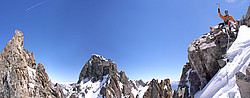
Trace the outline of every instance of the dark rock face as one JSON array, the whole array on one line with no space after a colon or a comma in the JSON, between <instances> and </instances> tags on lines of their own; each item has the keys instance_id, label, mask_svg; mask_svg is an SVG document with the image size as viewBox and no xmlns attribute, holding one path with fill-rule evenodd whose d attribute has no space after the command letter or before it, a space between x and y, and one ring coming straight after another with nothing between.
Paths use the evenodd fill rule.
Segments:
<instances>
[{"instance_id":1,"label":"dark rock face","mask_svg":"<svg viewBox=\"0 0 250 98\"><path fill-rule=\"evenodd\" d=\"M34 97L57 97L53 95L52 94L51 89L54 89L45 70L45 69L41 63L39 63L37 69L36 66L35 57L33 52L29 53L29 51L24 48L23 44L24 36L23 38L23 33L17 30L16 29L14 37L8 42L6 46L1 53L0 60L0 97L7 98L15 97L19 98ZM57 93L59 92L55 92L53 93Z\"/></svg>"},{"instance_id":2,"label":"dark rock face","mask_svg":"<svg viewBox=\"0 0 250 98\"><path fill-rule=\"evenodd\" d=\"M239 88L240 92L242 98L249 98L250 94L250 73L249 75L250 64L249 64L246 70L246 75L241 72L237 72L236 75L236 82Z\"/></svg>"},{"instance_id":3,"label":"dark rock face","mask_svg":"<svg viewBox=\"0 0 250 98\"><path fill-rule=\"evenodd\" d=\"M194 68L197 72L197 76L198 74L200 81L201 79L201 89L204 87L217 72L221 67L220 66L218 62L218 60L224 59L224 55L225 55L227 50L235 40L236 38L236 33L232 32L234 33L229 34L229 37L223 30L219 29L215 29L215 30L203 35L199 38L192 41L188 48L188 58L193 69ZM228 41L228 37L229 39L229 44Z\"/></svg>"},{"instance_id":4,"label":"dark rock face","mask_svg":"<svg viewBox=\"0 0 250 98\"><path fill-rule=\"evenodd\" d=\"M236 82L239 88L240 92L242 98L249 98L250 94L250 76L248 75L246 75L240 72L237 72L236 75Z\"/></svg>"},{"instance_id":5,"label":"dark rock face","mask_svg":"<svg viewBox=\"0 0 250 98\"><path fill-rule=\"evenodd\" d=\"M109 59L110 60L106 60L104 57L94 54L93 54L86 64L83 67L79 76L78 84L75 84L77 85L73 87L75 94L69 95L66 96L79 96L79 93L81 93L81 89L78 89L81 85L89 81L90 80L91 80L93 84L94 82L102 80L104 76L107 76L107 81L103 81L106 82L102 85L101 86L100 94L104 97L109 98L120 98L123 96L129 97L130 98L134 98L134 96L131 91L132 89L131 83L126 75L124 71L118 72L117 67L117 66L114 62ZM83 93L83 96L88 93L89 89L85 89L85 93Z\"/></svg>"},{"instance_id":6,"label":"dark rock face","mask_svg":"<svg viewBox=\"0 0 250 98\"><path fill-rule=\"evenodd\" d=\"M79 83L83 80L87 78L90 79L92 79L92 81L96 81L101 79L102 77L103 76L109 74L114 74L119 73L117 69L117 67L115 63L109 59L110 60L107 60L103 57L98 55L92 55L90 59L88 61L84 66L82 69L80 74L79 77L78 83Z\"/></svg>"},{"instance_id":7,"label":"dark rock face","mask_svg":"<svg viewBox=\"0 0 250 98\"><path fill-rule=\"evenodd\" d=\"M158 80L152 79L152 81L147 85L149 86L146 92L144 93L143 98L172 98L174 91L173 93L172 87L170 83L170 80L169 79L161 80L160 84L159 82L158 84Z\"/></svg>"},{"instance_id":8,"label":"dark rock face","mask_svg":"<svg viewBox=\"0 0 250 98\"><path fill-rule=\"evenodd\" d=\"M146 84L147 83L145 83L140 79L141 80L136 80L135 82L137 87L141 86L140 85L144 87Z\"/></svg>"},{"instance_id":9,"label":"dark rock face","mask_svg":"<svg viewBox=\"0 0 250 98\"><path fill-rule=\"evenodd\" d=\"M132 90L132 86L131 86L129 81L127 77L123 71L121 71L120 74L120 76L111 75L110 82L111 83L108 83L106 88L101 88L106 91L105 92L105 93L102 94L105 95L106 98L121 98L121 96L124 96L130 98L134 98L134 96L131 91Z\"/></svg>"},{"instance_id":10,"label":"dark rock face","mask_svg":"<svg viewBox=\"0 0 250 98\"><path fill-rule=\"evenodd\" d=\"M190 63L187 62L186 65L183 66L182 74L181 76L177 90L175 92L175 96L174 94L173 98L194 98L194 94L198 91L200 90L201 81L200 80L196 71L197 70L195 70L191 67Z\"/></svg>"},{"instance_id":11,"label":"dark rock face","mask_svg":"<svg viewBox=\"0 0 250 98\"><path fill-rule=\"evenodd\" d=\"M189 74L188 81L189 79L190 87L190 94L191 98L194 98L194 94L198 91L200 90L201 81L200 80L196 71L192 69Z\"/></svg>"},{"instance_id":12,"label":"dark rock face","mask_svg":"<svg viewBox=\"0 0 250 98\"><path fill-rule=\"evenodd\" d=\"M249 64L246 70L246 75L250 75L250 66Z\"/></svg>"},{"instance_id":13,"label":"dark rock face","mask_svg":"<svg viewBox=\"0 0 250 98\"><path fill-rule=\"evenodd\" d=\"M190 70L192 70L190 63L185 63L187 64L183 66L182 72L178 87L174 98L188 98L190 96L189 91L189 87L190 89L189 85L190 86L188 79L189 79L189 74Z\"/></svg>"}]
</instances>

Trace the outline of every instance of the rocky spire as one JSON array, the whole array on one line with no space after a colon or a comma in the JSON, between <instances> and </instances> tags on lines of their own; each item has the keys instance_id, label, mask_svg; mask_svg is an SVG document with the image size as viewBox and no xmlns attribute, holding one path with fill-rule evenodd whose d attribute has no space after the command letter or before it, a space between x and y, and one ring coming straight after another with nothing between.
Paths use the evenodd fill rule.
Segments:
<instances>
[{"instance_id":1,"label":"rocky spire","mask_svg":"<svg viewBox=\"0 0 250 98\"><path fill-rule=\"evenodd\" d=\"M115 63L109 59L107 60L102 56L95 54L93 54L84 66L81 71L78 82L79 83L83 82L84 83L90 80L93 82L103 80L103 77L107 75L108 75L108 80L109 82L101 88L100 94L106 97L107 98L111 98L115 97L120 98L123 94L124 96L126 95L131 97L132 98L133 98L133 94L131 92L132 87L131 86L128 77L126 76L124 71L119 72ZM119 86L121 85L122 87Z\"/></svg>"},{"instance_id":2,"label":"rocky spire","mask_svg":"<svg viewBox=\"0 0 250 98\"><path fill-rule=\"evenodd\" d=\"M54 96L51 91L54 89L50 81L46 72L45 73L45 69L41 63L38 64L38 68L36 70L36 65L34 53L32 51L30 54L28 49L27 52L23 45L24 37L23 38L23 33L17 30L16 29L15 34L9 42L8 42L6 46L1 53L0 60L0 97L5 97L9 98L14 97L20 98L19 97L23 98L28 97L52 97ZM59 92L53 92L55 93L53 94L57 93Z\"/></svg>"},{"instance_id":3,"label":"rocky spire","mask_svg":"<svg viewBox=\"0 0 250 98\"><path fill-rule=\"evenodd\" d=\"M143 96L143 98L172 98L173 94L173 92L172 87L170 83L170 79L165 79L160 81L162 82L158 83L158 80L152 79L152 81L147 85L149 86L147 90Z\"/></svg>"}]
</instances>

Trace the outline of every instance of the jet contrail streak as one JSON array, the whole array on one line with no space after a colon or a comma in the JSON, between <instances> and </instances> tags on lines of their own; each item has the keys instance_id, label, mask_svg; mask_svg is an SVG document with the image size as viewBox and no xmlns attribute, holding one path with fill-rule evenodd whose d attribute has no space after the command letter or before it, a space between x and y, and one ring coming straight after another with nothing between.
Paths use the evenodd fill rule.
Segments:
<instances>
[{"instance_id":1,"label":"jet contrail streak","mask_svg":"<svg viewBox=\"0 0 250 98\"><path fill-rule=\"evenodd\" d=\"M47 1L42 2L30 7L31 8L26 9L26 11L28 11L42 4L49 2L51 0L47 0Z\"/></svg>"}]
</instances>

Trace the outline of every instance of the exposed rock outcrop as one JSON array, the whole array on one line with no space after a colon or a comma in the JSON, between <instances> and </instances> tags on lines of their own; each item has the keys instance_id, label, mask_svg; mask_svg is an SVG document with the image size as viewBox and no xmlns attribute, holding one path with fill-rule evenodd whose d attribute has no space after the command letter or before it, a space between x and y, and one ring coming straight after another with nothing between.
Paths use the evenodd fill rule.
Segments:
<instances>
[{"instance_id":1,"label":"exposed rock outcrop","mask_svg":"<svg viewBox=\"0 0 250 98\"><path fill-rule=\"evenodd\" d=\"M76 85L71 88L74 89L75 89L74 94L65 95L68 96L76 96L74 97L86 96L93 87L88 88L88 86L82 86L87 82L91 84L96 82L101 81L101 83L99 86L100 88L93 93L100 92L100 95L97 96L102 96L108 98L121 98L122 96L126 96L132 98L134 98L134 96L131 91L132 89L131 82L130 82L128 77L126 76L124 71L119 72L117 69L117 66L113 61L109 60L111 59L107 60L103 57L99 55L93 54L86 64L84 66L81 71L80 76L79 74L79 79ZM82 91L83 89L84 91L84 92Z\"/></svg>"},{"instance_id":2,"label":"exposed rock outcrop","mask_svg":"<svg viewBox=\"0 0 250 98\"><path fill-rule=\"evenodd\" d=\"M191 65L196 71L198 75L201 82L201 89L205 86L216 73L221 68L218 62L218 60L224 59L225 55L227 50L235 40L236 38L236 34L235 32L231 32L228 36L227 34L228 33L221 29L215 29L215 30L203 35L199 38L192 41L188 48L188 58ZM229 44L228 42L229 40Z\"/></svg>"},{"instance_id":3,"label":"exposed rock outcrop","mask_svg":"<svg viewBox=\"0 0 250 98\"><path fill-rule=\"evenodd\" d=\"M34 97L45 97L43 98L50 97L57 97L52 94L51 89L54 89L45 70L45 69L41 63L39 63L37 69L36 66L35 57L33 52L29 53L28 49L27 52L23 45L23 39L24 41L23 33L17 30L16 29L14 37L8 42L6 46L1 53L0 60L0 97L8 98L15 97L19 98ZM59 92L53 92L57 94Z\"/></svg>"},{"instance_id":4,"label":"exposed rock outcrop","mask_svg":"<svg viewBox=\"0 0 250 98\"><path fill-rule=\"evenodd\" d=\"M188 98L190 96L189 91L190 85L188 80L190 71L192 70L191 65L189 63L185 63L187 64L183 66L181 77L179 82L176 94L176 97L174 98Z\"/></svg>"},{"instance_id":5,"label":"exposed rock outcrop","mask_svg":"<svg viewBox=\"0 0 250 98\"><path fill-rule=\"evenodd\" d=\"M242 19L238 21L237 20L238 27L241 25L248 25L246 26L250 27L250 5L248 8L247 14L242 16Z\"/></svg>"},{"instance_id":6,"label":"exposed rock outcrop","mask_svg":"<svg viewBox=\"0 0 250 98\"><path fill-rule=\"evenodd\" d=\"M106 60L104 57L97 55L93 54L86 64L85 64L80 73L78 83L79 83L83 80L85 79L90 80L90 78L93 82L99 80L103 78L101 77L108 74L112 75L116 75L114 74L119 73L117 69L117 67L115 63L109 59L110 60Z\"/></svg>"},{"instance_id":7,"label":"exposed rock outcrop","mask_svg":"<svg viewBox=\"0 0 250 98\"><path fill-rule=\"evenodd\" d=\"M173 93L172 87L170 83L170 80L169 79L161 80L160 84L159 82L158 84L158 80L152 79L152 81L147 85L149 86L147 90L143 96L143 98L172 98L174 91Z\"/></svg>"},{"instance_id":8,"label":"exposed rock outcrop","mask_svg":"<svg viewBox=\"0 0 250 98\"><path fill-rule=\"evenodd\" d=\"M144 84L144 80L143 82L140 78L140 80L136 80L135 82L137 87L142 86L144 87L146 84L145 82Z\"/></svg>"},{"instance_id":9,"label":"exposed rock outcrop","mask_svg":"<svg viewBox=\"0 0 250 98\"><path fill-rule=\"evenodd\" d=\"M201 89L199 88L201 84L201 82L197 74L196 70L194 70L190 64L190 63L187 62L186 65L183 66L182 74L181 76L177 90L176 89L174 98L190 98L188 97L194 98L194 94Z\"/></svg>"},{"instance_id":10,"label":"exposed rock outcrop","mask_svg":"<svg viewBox=\"0 0 250 98\"><path fill-rule=\"evenodd\" d=\"M242 98L249 98L250 94L250 75L249 70L250 72L249 68L250 70L250 66L249 64L246 70L246 75L241 72L237 72L236 75L236 82L239 88L240 93Z\"/></svg>"},{"instance_id":11,"label":"exposed rock outcrop","mask_svg":"<svg viewBox=\"0 0 250 98\"><path fill-rule=\"evenodd\" d=\"M190 97L193 98L194 98L195 93L200 90L201 81L200 80L196 71L197 70L192 69L189 74L188 80L190 84Z\"/></svg>"}]
</instances>

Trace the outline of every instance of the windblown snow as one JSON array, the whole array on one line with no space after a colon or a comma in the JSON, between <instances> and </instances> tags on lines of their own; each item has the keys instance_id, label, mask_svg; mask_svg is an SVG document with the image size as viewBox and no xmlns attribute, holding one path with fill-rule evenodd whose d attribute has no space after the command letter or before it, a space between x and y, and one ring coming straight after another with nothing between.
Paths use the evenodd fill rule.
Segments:
<instances>
[{"instance_id":1,"label":"windblown snow","mask_svg":"<svg viewBox=\"0 0 250 98\"><path fill-rule=\"evenodd\" d=\"M236 78L235 74L239 71L245 74L246 73L246 69L250 61L249 56L250 58L250 28L249 28L246 26L241 26L239 30L237 39L235 41L231 46L227 52L227 57L229 60L229 62L221 69L217 72L217 73L209 82L203 89L195 94L195 98L219 98L238 98L242 97L240 95L239 88L236 83Z\"/></svg>"}]
</instances>

